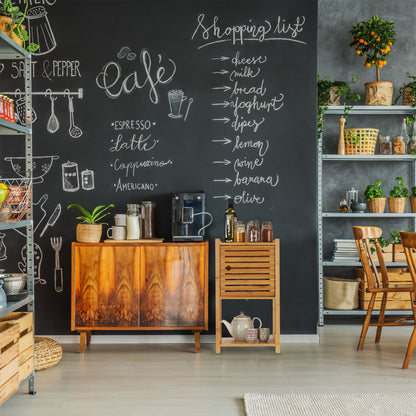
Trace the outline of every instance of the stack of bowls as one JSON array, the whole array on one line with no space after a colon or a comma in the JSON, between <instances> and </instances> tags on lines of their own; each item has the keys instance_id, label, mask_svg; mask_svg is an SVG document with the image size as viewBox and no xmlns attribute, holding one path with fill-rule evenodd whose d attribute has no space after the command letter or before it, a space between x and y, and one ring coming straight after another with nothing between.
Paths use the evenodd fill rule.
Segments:
<instances>
[{"instance_id":1,"label":"stack of bowls","mask_svg":"<svg viewBox=\"0 0 416 416\"><path fill-rule=\"evenodd\" d=\"M3 280L4 282L3 288L7 296L8 295L15 295L21 293L24 289L26 285L27 278L27 274L11 273L2 273L0 276L0 280Z\"/></svg>"}]
</instances>

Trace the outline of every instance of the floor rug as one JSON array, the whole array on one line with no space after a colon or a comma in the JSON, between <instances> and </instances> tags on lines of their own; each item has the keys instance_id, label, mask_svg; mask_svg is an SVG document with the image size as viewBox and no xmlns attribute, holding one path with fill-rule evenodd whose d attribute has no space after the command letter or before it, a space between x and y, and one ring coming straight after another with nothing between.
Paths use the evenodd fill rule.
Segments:
<instances>
[{"instance_id":1,"label":"floor rug","mask_svg":"<svg viewBox=\"0 0 416 416\"><path fill-rule=\"evenodd\" d=\"M277 394L245 393L244 397L245 409L248 416L343 416L416 416L416 394L407 393L367 394Z\"/></svg>"}]
</instances>

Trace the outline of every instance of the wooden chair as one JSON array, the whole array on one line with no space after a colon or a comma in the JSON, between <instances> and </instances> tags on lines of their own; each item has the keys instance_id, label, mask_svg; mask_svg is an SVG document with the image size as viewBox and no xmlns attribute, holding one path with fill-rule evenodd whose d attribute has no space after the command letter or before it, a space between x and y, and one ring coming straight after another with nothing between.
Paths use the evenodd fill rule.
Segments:
<instances>
[{"instance_id":1,"label":"wooden chair","mask_svg":"<svg viewBox=\"0 0 416 416\"><path fill-rule=\"evenodd\" d=\"M364 321L358 346L358 351L362 349L369 326L377 326L375 342L379 343L383 326L392 326L415 325L416 319L415 292L414 285L394 285L389 283L388 273L380 246L377 240L382 235L382 231L379 227L357 226L353 226L353 232L361 262L365 273L367 285L366 291L371 294L371 298L368 307L367 313ZM387 302L387 297L389 293L403 293L408 292L412 306L413 317L397 316L393 318L385 318L385 313ZM377 323L371 323L371 319L376 299L379 294L382 295L379 317ZM375 247L379 264L377 267L375 261L372 256L371 247ZM407 368L408 364L405 359L403 364L403 368ZM407 322L410 318L413 322Z\"/></svg>"},{"instance_id":2,"label":"wooden chair","mask_svg":"<svg viewBox=\"0 0 416 416\"><path fill-rule=\"evenodd\" d=\"M412 232L407 232L399 231L401 239L402 245L403 245L409 270L412 280L414 289L416 294L416 261L414 257L414 253L416 249L416 233ZM411 356L415 347L416 343L416 323L410 338L403 366L404 369L408 368ZM413 314L415 309L415 296L413 296L412 302Z\"/></svg>"}]
</instances>

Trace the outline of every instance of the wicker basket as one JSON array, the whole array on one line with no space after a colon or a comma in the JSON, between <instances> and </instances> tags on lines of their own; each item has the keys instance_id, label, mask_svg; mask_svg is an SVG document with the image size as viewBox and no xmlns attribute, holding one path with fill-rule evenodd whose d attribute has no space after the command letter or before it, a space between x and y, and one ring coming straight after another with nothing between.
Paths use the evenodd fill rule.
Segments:
<instances>
[{"instance_id":1,"label":"wicker basket","mask_svg":"<svg viewBox=\"0 0 416 416\"><path fill-rule=\"evenodd\" d=\"M415 100L412 94L412 88L410 87L406 87L403 92L402 105L407 105L411 106L414 104Z\"/></svg>"},{"instance_id":2,"label":"wicker basket","mask_svg":"<svg viewBox=\"0 0 416 416\"><path fill-rule=\"evenodd\" d=\"M367 202L369 211L371 213L384 213L385 209L386 202L386 198L372 198Z\"/></svg>"},{"instance_id":3,"label":"wicker basket","mask_svg":"<svg viewBox=\"0 0 416 416\"><path fill-rule=\"evenodd\" d=\"M344 129L345 154L348 155L360 154L363 155L373 155L375 152L376 143L378 135L379 129L363 128L355 128L353 129Z\"/></svg>"},{"instance_id":4,"label":"wicker basket","mask_svg":"<svg viewBox=\"0 0 416 416\"><path fill-rule=\"evenodd\" d=\"M324 307L328 309L347 310L357 309L359 305L358 300L359 281L355 279L346 279L334 277L324 277Z\"/></svg>"},{"instance_id":5,"label":"wicker basket","mask_svg":"<svg viewBox=\"0 0 416 416\"><path fill-rule=\"evenodd\" d=\"M43 337L35 337L35 370L37 371L52 367L59 363L62 357L62 348L60 344L54 340L49 338Z\"/></svg>"},{"instance_id":6,"label":"wicker basket","mask_svg":"<svg viewBox=\"0 0 416 416\"><path fill-rule=\"evenodd\" d=\"M96 243L100 242L101 237L102 233L102 224L78 224L76 228L76 238L77 242L90 243Z\"/></svg>"},{"instance_id":7,"label":"wicker basket","mask_svg":"<svg viewBox=\"0 0 416 416\"><path fill-rule=\"evenodd\" d=\"M411 210L412 213L416 213L416 197L410 197L409 200L410 200Z\"/></svg>"},{"instance_id":8,"label":"wicker basket","mask_svg":"<svg viewBox=\"0 0 416 416\"><path fill-rule=\"evenodd\" d=\"M406 208L406 206L407 198L388 198L388 202L389 210L392 213L404 213Z\"/></svg>"},{"instance_id":9,"label":"wicker basket","mask_svg":"<svg viewBox=\"0 0 416 416\"><path fill-rule=\"evenodd\" d=\"M13 222L20 221L25 215L30 205L32 193L32 180L29 178L6 178L0 177L0 182L5 184L8 188L9 192L6 199L1 206L0 211L0 222Z\"/></svg>"}]
</instances>

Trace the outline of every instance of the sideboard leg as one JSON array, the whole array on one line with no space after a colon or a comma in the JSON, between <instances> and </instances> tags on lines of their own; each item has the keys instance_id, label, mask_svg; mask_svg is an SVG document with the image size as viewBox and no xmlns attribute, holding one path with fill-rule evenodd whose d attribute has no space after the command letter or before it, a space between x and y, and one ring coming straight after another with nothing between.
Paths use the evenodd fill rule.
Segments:
<instances>
[{"instance_id":1,"label":"sideboard leg","mask_svg":"<svg viewBox=\"0 0 416 416\"><path fill-rule=\"evenodd\" d=\"M92 331L87 331L86 338L86 346L89 346L91 342L91 339Z\"/></svg>"},{"instance_id":2,"label":"sideboard leg","mask_svg":"<svg viewBox=\"0 0 416 416\"><path fill-rule=\"evenodd\" d=\"M195 342L195 347L196 353L200 353L200 332L196 332L195 330L194 334Z\"/></svg>"},{"instance_id":3,"label":"sideboard leg","mask_svg":"<svg viewBox=\"0 0 416 416\"><path fill-rule=\"evenodd\" d=\"M80 353L81 355L84 351L85 345L86 343L86 339L87 331L80 331Z\"/></svg>"}]
</instances>

